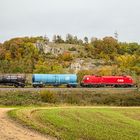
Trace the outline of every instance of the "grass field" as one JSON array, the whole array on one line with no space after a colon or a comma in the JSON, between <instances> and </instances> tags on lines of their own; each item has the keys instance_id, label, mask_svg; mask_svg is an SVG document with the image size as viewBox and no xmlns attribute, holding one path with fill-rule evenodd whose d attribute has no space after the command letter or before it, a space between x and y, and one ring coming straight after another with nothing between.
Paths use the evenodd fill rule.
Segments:
<instances>
[{"instance_id":1,"label":"grass field","mask_svg":"<svg viewBox=\"0 0 140 140\"><path fill-rule=\"evenodd\" d=\"M52 107L50 108L29 108L19 109L9 112L9 115L19 121L27 125L28 126L48 135L55 137L59 139L68 140L140 140L140 108L118 108L100 107L65 107Z\"/></svg>"}]
</instances>

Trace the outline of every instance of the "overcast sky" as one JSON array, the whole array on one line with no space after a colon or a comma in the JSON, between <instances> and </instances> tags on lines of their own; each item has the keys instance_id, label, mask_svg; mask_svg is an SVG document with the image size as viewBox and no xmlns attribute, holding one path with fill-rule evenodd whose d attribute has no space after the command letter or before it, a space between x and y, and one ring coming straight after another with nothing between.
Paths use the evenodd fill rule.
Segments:
<instances>
[{"instance_id":1,"label":"overcast sky","mask_svg":"<svg viewBox=\"0 0 140 140\"><path fill-rule=\"evenodd\" d=\"M21 36L42 36L47 35L50 39L55 34L59 34L65 36L68 32L81 38L85 36L92 37L96 37L101 38L105 36L114 36L114 32L117 31L119 35L119 40L121 41L136 42L140 42L140 0L0 0L0 42L4 41L11 38Z\"/></svg>"}]
</instances>

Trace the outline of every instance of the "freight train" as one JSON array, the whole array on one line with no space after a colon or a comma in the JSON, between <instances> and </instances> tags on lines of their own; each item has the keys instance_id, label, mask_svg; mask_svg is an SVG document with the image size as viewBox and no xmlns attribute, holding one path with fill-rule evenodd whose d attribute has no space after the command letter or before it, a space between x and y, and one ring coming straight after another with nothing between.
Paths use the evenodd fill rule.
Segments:
<instances>
[{"instance_id":1,"label":"freight train","mask_svg":"<svg viewBox=\"0 0 140 140\"><path fill-rule=\"evenodd\" d=\"M76 82L78 81L77 75L75 74L33 74L32 77L32 86L35 88L39 88L47 86L51 86L58 87L62 85L64 85L70 88L71 87L75 88L79 86L82 87L92 87L96 88L103 87L125 87L134 87L135 85L134 81L131 76L101 76L89 75L85 75L80 83ZM26 78L25 76L13 75L4 75L0 76L0 85L6 85L18 87L25 87L26 83Z\"/></svg>"}]
</instances>

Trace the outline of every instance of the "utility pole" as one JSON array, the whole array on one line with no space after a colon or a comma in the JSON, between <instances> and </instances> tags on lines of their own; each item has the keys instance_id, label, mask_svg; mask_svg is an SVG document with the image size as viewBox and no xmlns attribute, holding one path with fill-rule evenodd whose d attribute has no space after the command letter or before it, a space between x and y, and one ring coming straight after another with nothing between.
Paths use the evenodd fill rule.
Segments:
<instances>
[{"instance_id":1,"label":"utility pole","mask_svg":"<svg viewBox=\"0 0 140 140\"><path fill-rule=\"evenodd\" d=\"M117 31L115 31L114 36L117 41L118 41L118 37L119 35Z\"/></svg>"}]
</instances>

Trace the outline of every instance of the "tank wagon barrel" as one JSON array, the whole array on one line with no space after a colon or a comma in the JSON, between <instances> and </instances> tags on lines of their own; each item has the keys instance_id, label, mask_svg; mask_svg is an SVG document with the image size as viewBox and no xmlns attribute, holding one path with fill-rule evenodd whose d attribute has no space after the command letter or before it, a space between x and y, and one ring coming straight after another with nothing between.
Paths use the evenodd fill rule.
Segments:
<instances>
[{"instance_id":1,"label":"tank wagon barrel","mask_svg":"<svg viewBox=\"0 0 140 140\"><path fill-rule=\"evenodd\" d=\"M42 87L46 85L49 85L57 87L58 86L62 85L66 85L68 87L77 87L78 83L77 82L77 75L75 74L33 74L32 77L32 83L33 87Z\"/></svg>"},{"instance_id":2,"label":"tank wagon barrel","mask_svg":"<svg viewBox=\"0 0 140 140\"><path fill-rule=\"evenodd\" d=\"M24 87L25 85L26 78L24 76L18 75L0 75L0 85L6 85L18 87Z\"/></svg>"}]
</instances>

